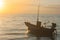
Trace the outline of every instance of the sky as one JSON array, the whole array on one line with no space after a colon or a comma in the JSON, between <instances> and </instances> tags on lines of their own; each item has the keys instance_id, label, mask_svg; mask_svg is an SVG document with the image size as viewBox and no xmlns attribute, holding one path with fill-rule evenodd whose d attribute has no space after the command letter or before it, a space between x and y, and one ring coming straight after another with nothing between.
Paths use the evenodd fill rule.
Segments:
<instances>
[{"instance_id":1,"label":"sky","mask_svg":"<svg viewBox=\"0 0 60 40\"><path fill-rule=\"evenodd\" d=\"M21 13L19 14L25 13L23 14L27 13L31 14L29 13L36 14L38 9L38 5L40 5L40 11L39 9L40 14L59 14L60 12L60 0L0 0L0 14L14 14L12 13L16 14L14 13Z\"/></svg>"}]
</instances>

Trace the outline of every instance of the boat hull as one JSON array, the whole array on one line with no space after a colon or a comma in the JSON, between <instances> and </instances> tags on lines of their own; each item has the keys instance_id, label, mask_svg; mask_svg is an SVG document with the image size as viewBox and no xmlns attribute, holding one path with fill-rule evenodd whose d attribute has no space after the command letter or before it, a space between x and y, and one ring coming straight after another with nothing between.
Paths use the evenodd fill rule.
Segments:
<instances>
[{"instance_id":1,"label":"boat hull","mask_svg":"<svg viewBox=\"0 0 60 40\"><path fill-rule=\"evenodd\" d=\"M34 36L41 37L51 37L53 35L53 31L55 30L46 28L43 27L37 28L37 26L32 24L28 22L25 22L25 23L28 28L28 32L29 34L33 34Z\"/></svg>"}]
</instances>

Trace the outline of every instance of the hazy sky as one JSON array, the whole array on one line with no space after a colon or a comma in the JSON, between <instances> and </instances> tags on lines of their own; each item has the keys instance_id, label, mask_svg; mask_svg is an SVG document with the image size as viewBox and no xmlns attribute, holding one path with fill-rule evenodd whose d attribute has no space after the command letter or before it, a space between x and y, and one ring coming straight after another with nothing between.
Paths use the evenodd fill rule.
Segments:
<instances>
[{"instance_id":1,"label":"hazy sky","mask_svg":"<svg viewBox=\"0 0 60 40\"><path fill-rule=\"evenodd\" d=\"M60 13L60 0L0 0L0 13L4 14L2 13L6 14L4 13L37 13L37 7L39 1L40 3L40 13L44 13L42 14L47 13L51 13L49 14L56 13Z\"/></svg>"}]
</instances>

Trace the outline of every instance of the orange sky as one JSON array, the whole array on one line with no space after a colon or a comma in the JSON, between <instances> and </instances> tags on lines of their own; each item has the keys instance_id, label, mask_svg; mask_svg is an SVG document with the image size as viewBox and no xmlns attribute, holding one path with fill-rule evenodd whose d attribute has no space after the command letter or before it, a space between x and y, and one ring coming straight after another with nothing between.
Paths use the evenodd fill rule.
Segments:
<instances>
[{"instance_id":1,"label":"orange sky","mask_svg":"<svg viewBox=\"0 0 60 40\"><path fill-rule=\"evenodd\" d=\"M0 0L0 14L5 14L9 13L7 14L11 13L9 14L16 13L37 13L37 9L38 1L36 0ZM48 0L40 0L40 13L60 13L60 0L58 3L58 0L53 1L51 0L52 1ZM51 2L52 2L52 3L51 4Z\"/></svg>"}]
</instances>

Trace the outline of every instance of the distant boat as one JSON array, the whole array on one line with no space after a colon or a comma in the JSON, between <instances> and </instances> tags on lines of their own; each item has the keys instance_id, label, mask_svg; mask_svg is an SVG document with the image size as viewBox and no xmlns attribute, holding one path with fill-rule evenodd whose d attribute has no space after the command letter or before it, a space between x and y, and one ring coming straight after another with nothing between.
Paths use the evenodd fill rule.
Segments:
<instances>
[{"instance_id":1,"label":"distant boat","mask_svg":"<svg viewBox=\"0 0 60 40\"><path fill-rule=\"evenodd\" d=\"M56 23L52 23L52 25L50 29L42 26L41 25L42 22L39 21L39 8L40 6L38 4L38 9L37 20L36 25L33 24L29 22L24 22L26 26L27 26L29 31L27 32L37 37L49 37L53 39L51 40L54 40L54 36L57 34L55 34L56 28L55 30L56 26Z\"/></svg>"},{"instance_id":2,"label":"distant boat","mask_svg":"<svg viewBox=\"0 0 60 40\"><path fill-rule=\"evenodd\" d=\"M57 24L53 23L52 24L51 30L50 28L47 28L35 25L28 22L25 22L26 26L28 27L29 33L30 33L36 36L37 37L49 37L53 36L53 34L56 29L55 30L56 25ZM40 24L40 23L39 22L39 24Z\"/></svg>"}]
</instances>

